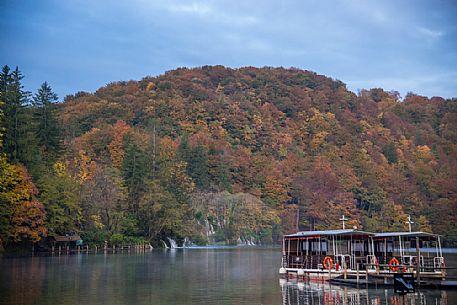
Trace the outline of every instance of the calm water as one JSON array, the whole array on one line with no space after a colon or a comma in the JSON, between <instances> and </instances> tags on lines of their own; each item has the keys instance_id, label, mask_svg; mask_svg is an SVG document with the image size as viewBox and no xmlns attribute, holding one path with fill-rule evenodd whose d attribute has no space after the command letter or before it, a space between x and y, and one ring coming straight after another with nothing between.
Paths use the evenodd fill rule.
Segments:
<instances>
[{"instance_id":1,"label":"calm water","mask_svg":"<svg viewBox=\"0 0 457 305\"><path fill-rule=\"evenodd\" d=\"M143 253L105 254L84 254L65 256L23 258L0 258L0 304L177 304L312 304L375 304L409 304L413 305L426 304L457 304L457 291L423 290L413 295L402 297L393 294L390 289L358 289L341 287L333 285L312 283L288 283L279 280L278 271L280 260L280 249L252 248L235 248L159 250ZM457 265L457 254L446 254L448 265Z\"/></svg>"}]
</instances>

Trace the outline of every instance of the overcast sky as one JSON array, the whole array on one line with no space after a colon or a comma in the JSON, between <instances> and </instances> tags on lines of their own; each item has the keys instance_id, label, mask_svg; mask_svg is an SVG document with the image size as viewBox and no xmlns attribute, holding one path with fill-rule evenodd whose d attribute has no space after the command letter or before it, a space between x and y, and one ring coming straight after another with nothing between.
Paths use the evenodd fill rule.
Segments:
<instances>
[{"instance_id":1,"label":"overcast sky","mask_svg":"<svg viewBox=\"0 0 457 305\"><path fill-rule=\"evenodd\" d=\"M436 1L405 0L381 1L377 0L343 1L284 1L274 0L255 1L237 0L217 1L131 0L127 1L25 0L0 0L0 65L18 66L25 76L26 89L35 92L42 82L48 81L60 97L80 91L92 91L112 81L133 79L138 80L147 75L158 75L175 68L219 64L231 67L254 66L271 66L296 67L313 71L341 80L352 90L377 87L399 91L403 97L408 91L427 96L457 97L457 1Z\"/></svg>"}]
</instances>

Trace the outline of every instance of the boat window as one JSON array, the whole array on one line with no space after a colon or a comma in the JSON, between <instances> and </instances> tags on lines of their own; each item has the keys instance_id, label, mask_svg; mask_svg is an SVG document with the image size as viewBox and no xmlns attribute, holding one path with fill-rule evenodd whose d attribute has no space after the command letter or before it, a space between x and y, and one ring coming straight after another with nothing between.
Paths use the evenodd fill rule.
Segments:
<instances>
[{"instance_id":1,"label":"boat window","mask_svg":"<svg viewBox=\"0 0 457 305\"><path fill-rule=\"evenodd\" d=\"M364 243L361 241L355 241L353 247L354 245L354 251L364 251Z\"/></svg>"},{"instance_id":2,"label":"boat window","mask_svg":"<svg viewBox=\"0 0 457 305\"><path fill-rule=\"evenodd\" d=\"M321 251L325 252L329 251L327 249L327 242L323 241L321 243Z\"/></svg>"},{"instance_id":3,"label":"boat window","mask_svg":"<svg viewBox=\"0 0 457 305\"><path fill-rule=\"evenodd\" d=\"M409 241L405 241L403 247L404 249L408 249L412 247L411 244L411 242Z\"/></svg>"},{"instance_id":4,"label":"boat window","mask_svg":"<svg viewBox=\"0 0 457 305\"><path fill-rule=\"evenodd\" d=\"M392 242L388 242L387 245L387 252L393 252L393 243Z\"/></svg>"},{"instance_id":5,"label":"boat window","mask_svg":"<svg viewBox=\"0 0 457 305\"><path fill-rule=\"evenodd\" d=\"M302 242L302 247L303 251L328 251L327 244L327 242L325 241L321 241L319 245L319 241L308 241L306 240Z\"/></svg>"}]
</instances>

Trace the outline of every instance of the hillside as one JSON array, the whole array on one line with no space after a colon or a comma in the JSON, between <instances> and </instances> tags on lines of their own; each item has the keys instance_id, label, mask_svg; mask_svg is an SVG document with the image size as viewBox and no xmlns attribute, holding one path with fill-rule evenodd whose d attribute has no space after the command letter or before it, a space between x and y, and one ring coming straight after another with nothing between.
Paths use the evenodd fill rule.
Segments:
<instances>
[{"instance_id":1,"label":"hillside","mask_svg":"<svg viewBox=\"0 0 457 305\"><path fill-rule=\"evenodd\" d=\"M408 214L414 220L413 228L443 234L449 243L457 242L457 99L447 100L438 97L428 98L410 94L400 101L398 93L374 89L362 91L357 95L347 90L344 83L312 72L295 69L250 67L237 69L206 67L192 69L178 69L157 77L147 77L139 81L111 83L92 94L82 92L66 97L64 102L57 105L57 117L63 134L64 148L49 168L55 169L48 176L36 178L40 201L45 206L49 234L60 234L72 230L81 232L85 240L97 243L107 239L119 243L141 237L159 246L168 236L182 241L187 237L196 243L219 242L276 242L282 234L301 229L341 228L339 219L343 214L350 219L349 224L368 231L405 230Z\"/></svg>"}]
</instances>

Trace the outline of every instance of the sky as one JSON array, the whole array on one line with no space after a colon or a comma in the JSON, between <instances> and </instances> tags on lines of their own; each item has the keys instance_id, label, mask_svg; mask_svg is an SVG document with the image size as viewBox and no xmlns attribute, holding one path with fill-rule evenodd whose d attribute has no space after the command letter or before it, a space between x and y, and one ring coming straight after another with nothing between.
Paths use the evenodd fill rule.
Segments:
<instances>
[{"instance_id":1,"label":"sky","mask_svg":"<svg viewBox=\"0 0 457 305\"><path fill-rule=\"evenodd\" d=\"M0 0L0 65L18 66L25 76L23 81L27 90L35 92L44 81L48 82L61 99L67 95L82 91L92 92L110 82L124 80L139 80L146 76L155 76L179 67L196 67L206 65L222 65L234 68L246 66L271 66L294 67L312 71L343 81L349 89L357 93L359 89L380 88L398 91L403 97L409 92L427 96L457 97L457 1L391 0L326 1L320 0L281 1L277 0L252 1L248 0L193 1L161 0L64 0Z\"/></svg>"}]
</instances>

